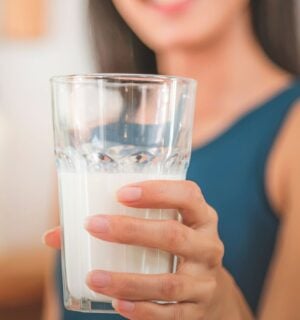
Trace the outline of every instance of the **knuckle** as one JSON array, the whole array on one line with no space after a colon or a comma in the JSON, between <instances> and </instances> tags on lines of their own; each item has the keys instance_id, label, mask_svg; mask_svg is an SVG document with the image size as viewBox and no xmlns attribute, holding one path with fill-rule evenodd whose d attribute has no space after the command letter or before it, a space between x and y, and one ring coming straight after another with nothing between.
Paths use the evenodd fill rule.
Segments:
<instances>
[{"instance_id":1,"label":"knuckle","mask_svg":"<svg viewBox=\"0 0 300 320\"><path fill-rule=\"evenodd\" d=\"M115 234L116 240L119 242L125 242L130 243L136 239L137 237L137 233L138 229L135 223L134 223L128 219L121 217L123 218L119 218L119 220L115 222L118 223L118 227Z\"/></svg>"},{"instance_id":2,"label":"knuckle","mask_svg":"<svg viewBox=\"0 0 300 320\"><path fill-rule=\"evenodd\" d=\"M167 190L167 186L165 182L160 182L160 184L159 185L155 185L155 190L153 187L152 197L154 197L156 201L156 202L160 203L164 203Z\"/></svg>"},{"instance_id":3,"label":"knuckle","mask_svg":"<svg viewBox=\"0 0 300 320\"><path fill-rule=\"evenodd\" d=\"M195 182L191 181L186 181L187 194L188 196L187 200L192 199L201 199L203 198L202 193L200 188Z\"/></svg>"},{"instance_id":4,"label":"knuckle","mask_svg":"<svg viewBox=\"0 0 300 320\"><path fill-rule=\"evenodd\" d=\"M221 264L224 254L224 246L222 242L223 241L218 240L216 241L214 241L214 242L209 251L210 251L209 264L210 267L215 267Z\"/></svg>"},{"instance_id":5,"label":"knuckle","mask_svg":"<svg viewBox=\"0 0 300 320\"><path fill-rule=\"evenodd\" d=\"M205 312L202 304L198 304L197 311L196 309L197 315L197 320L204 320L206 319L205 314Z\"/></svg>"},{"instance_id":6,"label":"knuckle","mask_svg":"<svg viewBox=\"0 0 300 320\"><path fill-rule=\"evenodd\" d=\"M177 300L179 296L183 291L183 284L181 280L177 276L171 275L172 276L168 276L162 281L161 282L161 287L160 289L162 298L167 300L168 301Z\"/></svg>"},{"instance_id":7,"label":"knuckle","mask_svg":"<svg viewBox=\"0 0 300 320\"><path fill-rule=\"evenodd\" d=\"M220 240L218 240L215 246L215 255L218 262L219 264L222 260L224 255L224 245L222 241Z\"/></svg>"},{"instance_id":8,"label":"knuckle","mask_svg":"<svg viewBox=\"0 0 300 320\"><path fill-rule=\"evenodd\" d=\"M218 242L218 252L217 252L219 256L220 261L222 261L224 256L225 251L225 247L222 241L220 239Z\"/></svg>"},{"instance_id":9,"label":"knuckle","mask_svg":"<svg viewBox=\"0 0 300 320\"><path fill-rule=\"evenodd\" d=\"M198 252L197 257L200 261L204 263L210 268L214 268L222 264L222 262L224 254L224 245L222 241L216 236L212 237L214 238L208 238L206 237L202 238L202 245Z\"/></svg>"},{"instance_id":10,"label":"knuckle","mask_svg":"<svg viewBox=\"0 0 300 320\"><path fill-rule=\"evenodd\" d=\"M186 320L184 314L185 314L183 305L179 303L175 303L172 310L173 310L171 318L173 320Z\"/></svg>"},{"instance_id":11,"label":"knuckle","mask_svg":"<svg viewBox=\"0 0 300 320\"><path fill-rule=\"evenodd\" d=\"M207 307L205 308L202 307L199 311L199 318L198 316L197 320L207 320L209 316L208 313L209 315L209 311L208 311L209 309Z\"/></svg>"},{"instance_id":12,"label":"knuckle","mask_svg":"<svg viewBox=\"0 0 300 320\"><path fill-rule=\"evenodd\" d=\"M168 246L168 248L172 251L180 249L178 248L183 248L188 240L188 237L186 229L184 228L182 224L177 221L167 221L167 226L165 232L166 242Z\"/></svg>"},{"instance_id":13,"label":"knuckle","mask_svg":"<svg viewBox=\"0 0 300 320\"><path fill-rule=\"evenodd\" d=\"M111 286L109 289L109 290L113 296L118 298L121 299L126 299L127 295L128 297L129 289L132 291L133 291L135 287L133 281L130 280L125 278L119 278L116 284Z\"/></svg>"},{"instance_id":14,"label":"knuckle","mask_svg":"<svg viewBox=\"0 0 300 320\"><path fill-rule=\"evenodd\" d=\"M218 224L219 219L218 215L216 211L213 207L209 206L209 214L208 212L210 219L210 220L213 224L217 226Z\"/></svg>"},{"instance_id":15,"label":"knuckle","mask_svg":"<svg viewBox=\"0 0 300 320\"><path fill-rule=\"evenodd\" d=\"M217 288L217 280L214 278L210 280L210 291L213 295L214 294Z\"/></svg>"},{"instance_id":16,"label":"knuckle","mask_svg":"<svg viewBox=\"0 0 300 320\"><path fill-rule=\"evenodd\" d=\"M206 301L208 305L212 300L215 294L217 287L217 280L215 278L211 278L213 279L210 279L208 283L208 287L206 297Z\"/></svg>"},{"instance_id":17,"label":"knuckle","mask_svg":"<svg viewBox=\"0 0 300 320\"><path fill-rule=\"evenodd\" d=\"M140 319L146 320L155 319L154 316L155 316L153 311L149 310L149 307L146 306L144 302L135 302L136 307L134 313L134 318L130 318L133 320Z\"/></svg>"}]
</instances>

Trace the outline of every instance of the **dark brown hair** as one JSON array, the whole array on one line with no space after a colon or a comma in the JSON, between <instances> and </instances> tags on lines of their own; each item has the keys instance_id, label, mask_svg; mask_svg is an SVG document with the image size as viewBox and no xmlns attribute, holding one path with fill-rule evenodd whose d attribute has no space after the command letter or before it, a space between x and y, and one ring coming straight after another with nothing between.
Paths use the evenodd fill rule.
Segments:
<instances>
[{"instance_id":1,"label":"dark brown hair","mask_svg":"<svg viewBox=\"0 0 300 320\"><path fill-rule=\"evenodd\" d=\"M127 25L114 7L111 0L90 0L90 12L92 28L98 62L101 72L117 72L140 73L156 73L156 65L155 56L153 52L141 42L131 29ZM298 50L299 52L296 15L297 10L295 0L251 0L250 3L252 15L253 28L257 38L264 50L271 60L284 69L295 75L299 75L300 68Z\"/></svg>"}]
</instances>

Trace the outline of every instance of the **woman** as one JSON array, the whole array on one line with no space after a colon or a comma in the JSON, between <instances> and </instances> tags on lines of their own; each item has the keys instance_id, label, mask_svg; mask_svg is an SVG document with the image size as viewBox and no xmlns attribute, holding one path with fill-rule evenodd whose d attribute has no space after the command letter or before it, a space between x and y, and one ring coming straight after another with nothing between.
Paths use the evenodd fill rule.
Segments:
<instances>
[{"instance_id":1,"label":"woman","mask_svg":"<svg viewBox=\"0 0 300 320\"><path fill-rule=\"evenodd\" d=\"M180 208L184 224L166 222L158 225L154 222L115 217L105 221L107 228L105 235L97 230L102 217L96 216L90 220L87 230L100 238L159 247L182 257L182 261L175 275L148 276L92 272L86 280L91 290L113 296L115 310L126 318L134 320L171 320L227 319L294 320L299 317L300 267L299 233L300 221L300 147L297 139L300 134L300 83L295 80L298 70L293 1L204 0L122 0L104 1L94 0L91 4L91 11L95 26L96 46L100 56L101 72L135 72L173 74L195 78L199 82L194 127L192 159L188 174L189 182L145 182L134 188L122 188L118 194L119 201L128 206L137 207L165 207ZM84 315L64 311L64 319L120 319L120 316ZM59 248L59 228L47 232L45 237L47 244ZM168 301L177 300L178 304L158 305L150 301L162 299ZM129 223L135 235L125 234ZM223 260L223 244L225 248L225 255ZM220 223L217 229L217 215Z\"/></svg>"}]
</instances>

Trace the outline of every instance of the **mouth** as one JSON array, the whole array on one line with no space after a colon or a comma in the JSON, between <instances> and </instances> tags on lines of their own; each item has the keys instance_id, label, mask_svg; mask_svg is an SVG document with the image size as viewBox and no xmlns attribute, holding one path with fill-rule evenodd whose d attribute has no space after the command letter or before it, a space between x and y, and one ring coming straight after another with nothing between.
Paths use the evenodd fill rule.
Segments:
<instances>
[{"instance_id":1,"label":"mouth","mask_svg":"<svg viewBox=\"0 0 300 320\"><path fill-rule=\"evenodd\" d=\"M163 13L178 13L185 10L193 0L148 0L147 2L155 9Z\"/></svg>"}]
</instances>

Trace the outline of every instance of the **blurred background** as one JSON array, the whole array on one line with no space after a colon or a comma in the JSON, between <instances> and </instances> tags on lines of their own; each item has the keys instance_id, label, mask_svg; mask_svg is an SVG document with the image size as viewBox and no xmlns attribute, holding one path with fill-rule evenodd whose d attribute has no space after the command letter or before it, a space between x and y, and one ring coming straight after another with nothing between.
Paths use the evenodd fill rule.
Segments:
<instances>
[{"instance_id":1,"label":"blurred background","mask_svg":"<svg viewBox=\"0 0 300 320\"><path fill-rule=\"evenodd\" d=\"M53 220L56 207L55 172L52 141L52 132L49 78L53 75L90 72L94 70L87 11L88 0L0 0L0 203L0 320L31 320L40 319L43 300L43 287L47 250L42 245L41 236L48 227L56 224Z\"/></svg>"},{"instance_id":2,"label":"blurred background","mask_svg":"<svg viewBox=\"0 0 300 320\"><path fill-rule=\"evenodd\" d=\"M44 281L47 270L46 263L49 250L42 245L41 236L46 229L56 224L54 218L57 207L57 198L53 149L49 78L54 75L92 72L96 70L93 53L91 36L88 17L88 0L0 0L0 320L40 320L43 304Z\"/></svg>"}]
</instances>

